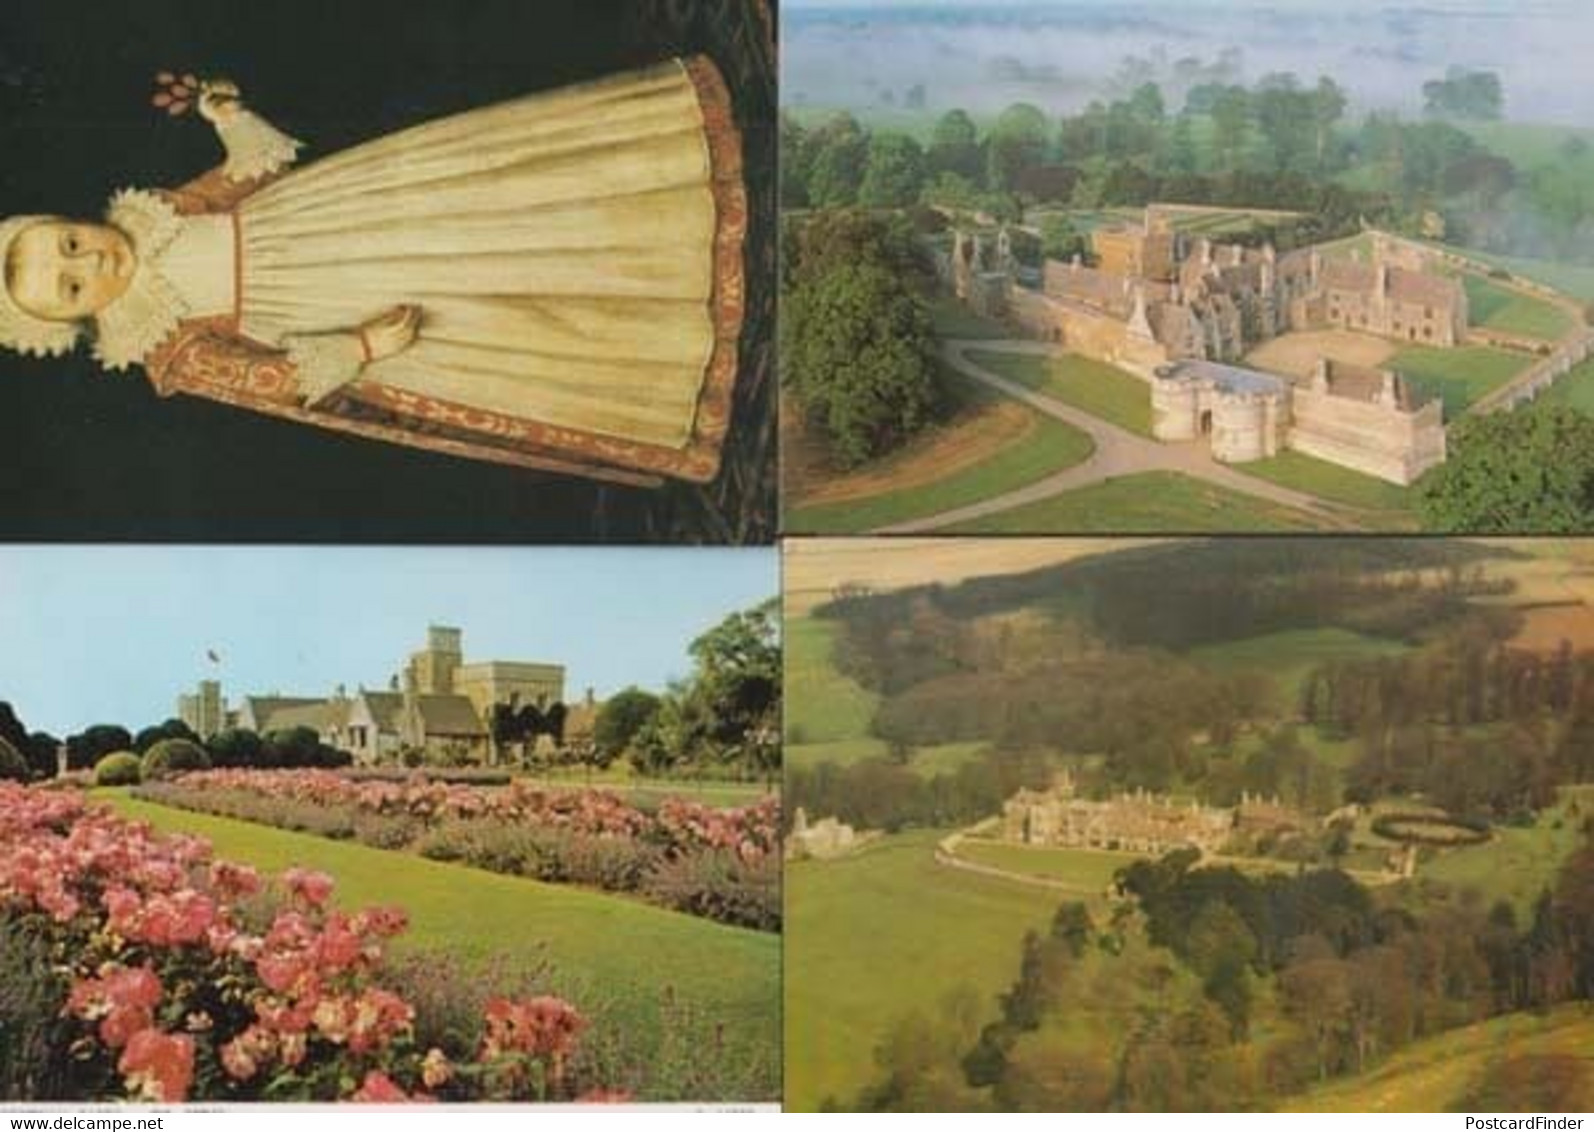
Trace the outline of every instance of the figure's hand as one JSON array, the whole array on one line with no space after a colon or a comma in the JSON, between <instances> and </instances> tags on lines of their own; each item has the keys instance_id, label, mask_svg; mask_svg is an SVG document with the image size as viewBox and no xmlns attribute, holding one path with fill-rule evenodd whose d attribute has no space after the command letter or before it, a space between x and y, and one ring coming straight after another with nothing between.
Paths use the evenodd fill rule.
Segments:
<instances>
[{"instance_id":1,"label":"figure's hand","mask_svg":"<svg viewBox=\"0 0 1594 1132\"><path fill-rule=\"evenodd\" d=\"M394 356L408 348L414 341L420 328L421 310L417 305L406 304L398 306L361 326L360 331L371 360L375 361Z\"/></svg>"},{"instance_id":2,"label":"figure's hand","mask_svg":"<svg viewBox=\"0 0 1594 1132\"><path fill-rule=\"evenodd\" d=\"M237 113L241 102L241 92L236 84L226 79L203 80L199 85L198 109L202 117L214 123L225 121Z\"/></svg>"}]
</instances>

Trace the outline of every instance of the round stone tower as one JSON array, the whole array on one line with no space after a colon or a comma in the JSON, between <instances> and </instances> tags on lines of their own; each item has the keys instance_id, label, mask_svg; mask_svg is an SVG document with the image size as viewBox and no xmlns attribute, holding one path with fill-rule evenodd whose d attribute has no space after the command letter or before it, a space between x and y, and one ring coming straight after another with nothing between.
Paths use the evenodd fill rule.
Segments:
<instances>
[{"instance_id":1,"label":"round stone tower","mask_svg":"<svg viewBox=\"0 0 1594 1132\"><path fill-rule=\"evenodd\" d=\"M1152 383L1151 395L1153 415L1152 429L1155 439L1166 441L1183 441L1195 439L1199 432L1199 393L1195 382L1159 376Z\"/></svg>"},{"instance_id":2,"label":"round stone tower","mask_svg":"<svg viewBox=\"0 0 1594 1132\"><path fill-rule=\"evenodd\" d=\"M1236 463L1261 459L1270 454L1267 396L1226 391L1217 393L1213 400L1211 448L1213 458L1221 462Z\"/></svg>"}]
</instances>

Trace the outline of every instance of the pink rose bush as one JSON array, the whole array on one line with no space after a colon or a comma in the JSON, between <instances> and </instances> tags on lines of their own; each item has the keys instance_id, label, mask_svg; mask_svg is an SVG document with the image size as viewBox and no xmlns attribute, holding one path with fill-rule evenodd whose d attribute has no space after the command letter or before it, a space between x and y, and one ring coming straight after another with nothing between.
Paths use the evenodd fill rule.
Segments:
<instances>
[{"instance_id":1,"label":"pink rose bush","mask_svg":"<svg viewBox=\"0 0 1594 1132\"><path fill-rule=\"evenodd\" d=\"M165 1104L192 1100L526 1100L577 1096L569 1066L587 1021L568 1003L549 996L490 1000L480 1022L480 1043L449 1056L442 1050L417 1048L414 1009L401 993L379 984L386 945L406 930L406 915L395 907L346 912L332 907L333 878L310 870L292 868L273 881L242 865L215 859L207 842L194 837L163 835L69 795L0 782L0 922L46 941L69 990L59 1012L76 1034L59 1056L73 1059L87 1099L114 1097Z\"/></svg>"},{"instance_id":2,"label":"pink rose bush","mask_svg":"<svg viewBox=\"0 0 1594 1132\"><path fill-rule=\"evenodd\" d=\"M612 791L597 789L546 790L520 782L497 786L434 782L419 774L405 781L359 780L325 770L214 770L185 774L177 782L142 788L138 796L174 806L337 837L355 837L383 849L407 849L430 857L555 883L573 883L613 891L635 892L680 911L764 930L779 930L779 803L773 796L741 808L718 808L679 798L667 799L651 810L632 805Z\"/></svg>"}]
</instances>

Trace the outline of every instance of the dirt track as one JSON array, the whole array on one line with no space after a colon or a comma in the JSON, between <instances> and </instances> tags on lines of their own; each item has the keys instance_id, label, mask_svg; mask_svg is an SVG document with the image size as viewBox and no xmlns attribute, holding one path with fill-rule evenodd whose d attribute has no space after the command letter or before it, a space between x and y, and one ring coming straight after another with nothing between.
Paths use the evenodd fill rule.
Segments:
<instances>
[{"instance_id":1,"label":"dirt track","mask_svg":"<svg viewBox=\"0 0 1594 1132\"><path fill-rule=\"evenodd\" d=\"M1347 509L1334 506L1316 497L1243 474L1213 459L1204 443L1164 443L1131 433L1084 411L983 368L967 355L972 350L1048 357L1056 348L1027 340L951 341L942 343L942 356L948 365L1008 397L1088 433L1096 447L1089 459L1037 482L984 501L882 529L879 533L900 534L929 532L1051 498L1056 495L1115 477L1150 471L1170 471L1296 509L1315 517L1325 529L1353 529L1356 525Z\"/></svg>"}]
</instances>

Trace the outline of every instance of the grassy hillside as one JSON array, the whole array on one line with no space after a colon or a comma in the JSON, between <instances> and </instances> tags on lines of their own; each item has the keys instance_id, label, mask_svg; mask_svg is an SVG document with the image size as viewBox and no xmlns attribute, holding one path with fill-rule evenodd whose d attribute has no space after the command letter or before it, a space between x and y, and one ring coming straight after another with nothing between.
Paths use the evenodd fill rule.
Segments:
<instances>
[{"instance_id":1,"label":"grassy hillside","mask_svg":"<svg viewBox=\"0 0 1594 1132\"><path fill-rule=\"evenodd\" d=\"M1064 896L1038 888L937 866L931 853L942 832L919 831L886 838L856 856L829 862L797 862L787 866L787 902L785 1090L788 1109L811 1112L829 1096L847 1102L874 1076L873 1050L893 1025L910 1012L934 1013L945 994L962 986L973 990L988 1007L987 1020L996 1015L996 995L1012 981L1024 934L1047 923Z\"/></svg>"},{"instance_id":2,"label":"grassy hillside","mask_svg":"<svg viewBox=\"0 0 1594 1132\"><path fill-rule=\"evenodd\" d=\"M1131 474L1065 493L1042 501L948 527L946 533L963 534L1039 533L1104 534L1227 532L1231 533L1309 531L1320 524L1312 516L1253 496L1245 495L1169 471Z\"/></svg>"},{"instance_id":3,"label":"grassy hillside","mask_svg":"<svg viewBox=\"0 0 1594 1132\"><path fill-rule=\"evenodd\" d=\"M1497 826L1489 842L1443 852L1419 869L1419 878L1440 882L1460 892L1476 892L1487 905L1504 899L1513 905L1520 925L1530 922L1534 903L1543 891L1553 886L1558 870L1579 845L1581 821L1594 805L1594 786L1563 787L1559 804L1540 813L1531 827Z\"/></svg>"},{"instance_id":4,"label":"grassy hillside","mask_svg":"<svg viewBox=\"0 0 1594 1132\"><path fill-rule=\"evenodd\" d=\"M1260 673L1272 679L1279 690L1282 707L1291 708L1298 702L1300 685L1313 668L1326 663L1366 659L1403 653L1408 647L1398 642L1331 627L1318 629L1286 631L1199 647L1188 652L1189 659L1215 671L1226 673L1245 671Z\"/></svg>"},{"instance_id":5,"label":"grassy hillside","mask_svg":"<svg viewBox=\"0 0 1594 1132\"><path fill-rule=\"evenodd\" d=\"M1503 268L1524 278L1535 281L1586 301L1594 301L1594 266L1562 263L1551 260L1494 254L1467 248L1453 248L1469 258L1491 266Z\"/></svg>"},{"instance_id":6,"label":"grassy hillside","mask_svg":"<svg viewBox=\"0 0 1594 1132\"><path fill-rule=\"evenodd\" d=\"M1468 300L1470 322L1504 332L1553 341L1565 335L1571 327L1570 318L1564 310L1549 302L1504 287L1477 275L1467 274L1462 277Z\"/></svg>"},{"instance_id":7,"label":"grassy hillside","mask_svg":"<svg viewBox=\"0 0 1594 1132\"><path fill-rule=\"evenodd\" d=\"M787 696L785 723L789 745L823 744L865 736L880 698L837 670L833 658L838 623L814 617L791 618L785 626L784 667Z\"/></svg>"},{"instance_id":8,"label":"grassy hillside","mask_svg":"<svg viewBox=\"0 0 1594 1132\"><path fill-rule=\"evenodd\" d=\"M1348 1112L1457 1112L1503 1058L1569 1058L1581 1064L1587 1096L1594 1079L1594 1004L1573 1004L1540 1015L1512 1014L1449 1032L1418 1043L1396 1054L1381 1066L1360 1078L1333 1083L1285 1103L1287 1111Z\"/></svg>"},{"instance_id":9,"label":"grassy hillside","mask_svg":"<svg viewBox=\"0 0 1594 1132\"><path fill-rule=\"evenodd\" d=\"M326 871L337 879L336 900L344 906L402 905L412 924L401 944L469 966L497 959L530 972L547 965L549 985L598 1019L603 1031L621 1038L635 1063L652 1071L680 1063L683 1054L723 1025L723 1073L736 1083L734 1095L700 1095L697 1099L761 1099L777 1095L779 1078L780 936L726 926L619 897L425 860L421 857L162 807L118 794L107 798L123 816L148 822L162 832L184 832L208 838L220 856L274 873L296 865ZM668 1017L670 993L694 1023L690 1033Z\"/></svg>"},{"instance_id":10,"label":"grassy hillside","mask_svg":"<svg viewBox=\"0 0 1594 1132\"><path fill-rule=\"evenodd\" d=\"M784 752L786 766L809 767L828 762L843 765L887 755L888 744L870 734L870 725L880 698L837 670L832 657L837 625L814 617L794 617L787 620L785 661L787 742ZM985 748L982 742L960 742L915 748L910 764L918 774L928 777L952 771Z\"/></svg>"},{"instance_id":11,"label":"grassy hillside","mask_svg":"<svg viewBox=\"0 0 1594 1132\"><path fill-rule=\"evenodd\" d=\"M1068 848L1052 848L994 841L964 841L958 850L959 856L976 863L1015 873L1040 877L1063 884L1080 898L1100 898L1114 881L1116 873L1141 858L1139 854ZM1062 900L1065 894L1059 893L1057 899Z\"/></svg>"}]
</instances>

